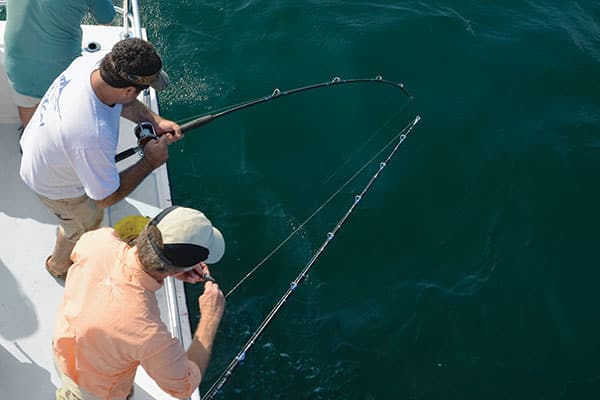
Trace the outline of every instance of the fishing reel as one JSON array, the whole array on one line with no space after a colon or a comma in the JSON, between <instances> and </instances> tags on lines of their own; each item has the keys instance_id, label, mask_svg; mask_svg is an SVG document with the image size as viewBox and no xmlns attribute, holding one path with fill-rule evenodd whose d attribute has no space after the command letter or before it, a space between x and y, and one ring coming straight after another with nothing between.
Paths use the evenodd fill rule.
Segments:
<instances>
[{"instance_id":1,"label":"fishing reel","mask_svg":"<svg viewBox=\"0 0 600 400\"><path fill-rule=\"evenodd\" d=\"M158 137L151 122L141 122L136 125L134 129L134 133L138 140L138 147L142 150L147 142L153 139L157 140Z\"/></svg>"}]
</instances>

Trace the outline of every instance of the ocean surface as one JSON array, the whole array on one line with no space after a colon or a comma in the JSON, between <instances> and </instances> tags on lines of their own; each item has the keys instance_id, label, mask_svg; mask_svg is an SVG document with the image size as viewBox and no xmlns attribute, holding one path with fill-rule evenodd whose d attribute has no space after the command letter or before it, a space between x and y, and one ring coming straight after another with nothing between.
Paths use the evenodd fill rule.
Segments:
<instances>
[{"instance_id":1,"label":"ocean surface","mask_svg":"<svg viewBox=\"0 0 600 400\"><path fill-rule=\"evenodd\" d=\"M479 2L471 1L270 1L140 0L144 24L164 59L173 84L159 98L164 116L181 122L281 90L342 78L382 78L404 83L413 100L392 87L373 84L340 85L288 96L226 116L190 133L172 148L168 165L174 203L202 209L227 238L226 256L210 269L226 293L364 166L368 165L229 297L208 372L200 388L203 394L241 348L346 211L378 167L379 160L366 164L417 115L423 117L311 270L307 280L296 289L216 398L223 399L600 399L600 245L600 2L567 0ZM198 323L200 286L186 288L192 328Z\"/></svg>"}]
</instances>

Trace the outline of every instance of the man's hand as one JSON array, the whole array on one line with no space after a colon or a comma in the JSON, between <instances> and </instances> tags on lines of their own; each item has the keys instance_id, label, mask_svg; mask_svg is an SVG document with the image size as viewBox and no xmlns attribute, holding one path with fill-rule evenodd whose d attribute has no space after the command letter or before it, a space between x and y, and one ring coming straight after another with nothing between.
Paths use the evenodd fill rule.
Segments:
<instances>
[{"instance_id":1,"label":"man's hand","mask_svg":"<svg viewBox=\"0 0 600 400\"><path fill-rule=\"evenodd\" d=\"M141 102L137 99L129 103L123 105L121 115L131 121L138 123L146 121L151 122L158 136L167 136L170 144L183 138L183 134L179 125L172 121L163 118L159 115L153 112Z\"/></svg>"},{"instance_id":2,"label":"man's hand","mask_svg":"<svg viewBox=\"0 0 600 400\"><path fill-rule=\"evenodd\" d=\"M200 262L190 270L181 272L173 275L172 276L177 279L185 282L193 284L200 282L214 281L210 276L210 272L207 265L203 262Z\"/></svg>"},{"instance_id":3,"label":"man's hand","mask_svg":"<svg viewBox=\"0 0 600 400\"><path fill-rule=\"evenodd\" d=\"M164 136L169 139L169 143L173 143L177 141L182 139L184 136L179 125L176 122L165 119L157 115L154 115L154 123L153 123L156 133L160 137Z\"/></svg>"},{"instance_id":4,"label":"man's hand","mask_svg":"<svg viewBox=\"0 0 600 400\"><path fill-rule=\"evenodd\" d=\"M143 159L147 162L153 170L163 164L168 158L168 151L169 139L164 135L157 140L150 140L143 146L144 155Z\"/></svg>"},{"instance_id":5,"label":"man's hand","mask_svg":"<svg viewBox=\"0 0 600 400\"><path fill-rule=\"evenodd\" d=\"M198 299L201 316L200 323L204 326L209 326L214 327L215 331L221 319L224 310L225 302L224 296L221 290L219 289L218 284L209 281L205 283L204 292Z\"/></svg>"},{"instance_id":6,"label":"man's hand","mask_svg":"<svg viewBox=\"0 0 600 400\"><path fill-rule=\"evenodd\" d=\"M203 376L204 376L212 350L214 340L225 306L225 299L223 294L216 283L209 281L204 285L204 292L198 299L201 316L199 323L190 346L187 350L188 358L198 365Z\"/></svg>"}]
</instances>

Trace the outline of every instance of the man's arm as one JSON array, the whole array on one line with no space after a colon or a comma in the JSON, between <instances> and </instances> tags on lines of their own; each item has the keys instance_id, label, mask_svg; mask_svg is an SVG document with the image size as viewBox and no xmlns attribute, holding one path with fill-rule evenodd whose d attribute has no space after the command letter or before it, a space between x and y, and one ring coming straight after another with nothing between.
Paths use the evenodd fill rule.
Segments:
<instances>
[{"instance_id":1,"label":"man's arm","mask_svg":"<svg viewBox=\"0 0 600 400\"><path fill-rule=\"evenodd\" d=\"M136 100L130 103L124 104L121 113L123 117L137 123L146 121L152 123L158 136L162 136L163 134L167 134L171 142L174 142L183 138L180 127L177 123L163 118L149 109L142 103L136 99Z\"/></svg>"},{"instance_id":2,"label":"man's arm","mask_svg":"<svg viewBox=\"0 0 600 400\"><path fill-rule=\"evenodd\" d=\"M208 281L205 285L204 293L199 297L199 303L201 314L201 318L191 344L187 351L188 359L197 364L200 369L202 377L204 377L212 351L213 343L224 310L225 302L223 294L216 283Z\"/></svg>"},{"instance_id":3,"label":"man's arm","mask_svg":"<svg viewBox=\"0 0 600 400\"><path fill-rule=\"evenodd\" d=\"M168 144L184 138L179 125L173 121L167 120L154 113L138 100L132 102L124 105L121 112L122 116L134 122L140 122L147 121L152 123L159 137L159 140L151 140L144 145L144 157L135 164L126 169L119 174L120 184L119 188L110 195L105 198L100 200L96 200L96 204L103 209L113 205L127 196L155 169L164 163L168 158Z\"/></svg>"},{"instance_id":4,"label":"man's arm","mask_svg":"<svg viewBox=\"0 0 600 400\"><path fill-rule=\"evenodd\" d=\"M114 192L102 200L96 200L96 204L103 209L113 205L127 196L155 169L164 163L168 157L168 150L169 138L164 136L156 140L152 140L146 143L144 147L144 157L135 164L120 172L119 176L120 182L119 188Z\"/></svg>"},{"instance_id":5,"label":"man's arm","mask_svg":"<svg viewBox=\"0 0 600 400\"><path fill-rule=\"evenodd\" d=\"M125 118L137 123L145 121L154 121L154 116L159 116L151 111L151 110L138 100L137 99L129 103L124 104L122 108L121 115Z\"/></svg>"}]
</instances>

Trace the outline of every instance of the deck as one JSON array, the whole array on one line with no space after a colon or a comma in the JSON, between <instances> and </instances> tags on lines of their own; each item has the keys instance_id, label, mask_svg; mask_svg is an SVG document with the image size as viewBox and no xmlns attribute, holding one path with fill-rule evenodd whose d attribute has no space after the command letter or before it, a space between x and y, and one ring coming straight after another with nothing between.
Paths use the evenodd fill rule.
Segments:
<instances>
[{"instance_id":1,"label":"deck","mask_svg":"<svg viewBox=\"0 0 600 400\"><path fill-rule=\"evenodd\" d=\"M0 131L4 142L0 148L0 180L2 191L0 198L0 225L2 229L0 244L0 386L4 399L52 399L60 381L53 365L51 346L55 314L62 295L62 287L44 270L44 260L52 252L57 226L56 222L19 177L20 153L18 143L18 119L16 109L11 103L3 66L0 70ZM132 195L107 211L103 225L112 225L123 216L140 214L152 217L162 208L171 204L167 171L164 165L152 173ZM191 339L182 282L169 281L158 293L161 315L171 331L187 345ZM91 40L101 44L103 50L109 49L120 38L122 27L84 26L83 48ZM135 399L173 399L166 394L139 368L136 380ZM119 151L134 145L133 124L122 119ZM3 43L4 21L0 21L0 52L3 56ZM157 112L156 97L152 91L149 101L153 108ZM118 165L123 169L135 160L136 155ZM200 399L197 390L192 399Z\"/></svg>"}]
</instances>

